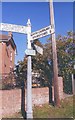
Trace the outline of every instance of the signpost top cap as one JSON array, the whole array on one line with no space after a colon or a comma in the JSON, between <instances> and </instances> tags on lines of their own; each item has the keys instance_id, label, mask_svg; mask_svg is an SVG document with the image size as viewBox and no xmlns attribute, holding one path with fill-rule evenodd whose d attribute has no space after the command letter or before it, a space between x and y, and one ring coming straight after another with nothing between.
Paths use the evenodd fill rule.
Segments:
<instances>
[{"instance_id":1,"label":"signpost top cap","mask_svg":"<svg viewBox=\"0 0 75 120\"><path fill-rule=\"evenodd\" d=\"M29 20L28 18L27 25L31 25L30 19Z\"/></svg>"}]
</instances>

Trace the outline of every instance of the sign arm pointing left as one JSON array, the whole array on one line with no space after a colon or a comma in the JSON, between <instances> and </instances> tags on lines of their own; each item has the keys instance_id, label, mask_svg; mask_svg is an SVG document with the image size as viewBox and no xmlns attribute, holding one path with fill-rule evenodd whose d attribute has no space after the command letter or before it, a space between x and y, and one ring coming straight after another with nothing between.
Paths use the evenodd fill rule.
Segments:
<instances>
[{"instance_id":1,"label":"sign arm pointing left","mask_svg":"<svg viewBox=\"0 0 75 120\"><path fill-rule=\"evenodd\" d=\"M14 24L1 23L0 24L0 30L2 31L6 31L17 32L18 33L27 34L27 26L16 25Z\"/></svg>"}]
</instances>

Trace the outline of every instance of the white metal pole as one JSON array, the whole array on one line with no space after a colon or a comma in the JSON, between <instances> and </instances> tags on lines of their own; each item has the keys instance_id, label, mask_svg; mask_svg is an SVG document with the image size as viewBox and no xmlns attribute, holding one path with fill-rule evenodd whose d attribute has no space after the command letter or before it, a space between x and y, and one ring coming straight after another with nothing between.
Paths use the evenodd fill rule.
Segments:
<instances>
[{"instance_id":1,"label":"white metal pole","mask_svg":"<svg viewBox=\"0 0 75 120\"><path fill-rule=\"evenodd\" d=\"M72 73L72 91L74 95L74 75Z\"/></svg>"},{"instance_id":2,"label":"white metal pole","mask_svg":"<svg viewBox=\"0 0 75 120\"><path fill-rule=\"evenodd\" d=\"M75 95L75 64L74 67L74 71L72 75L72 85L73 95Z\"/></svg>"},{"instance_id":3,"label":"white metal pole","mask_svg":"<svg viewBox=\"0 0 75 120\"><path fill-rule=\"evenodd\" d=\"M27 70L27 109L26 107L27 111L26 110L27 113L27 118L33 118L32 104L32 69L31 60L31 56L28 56ZM28 42L27 40L28 44L28 49L31 49L31 44L30 40L31 36L31 26L30 19L28 19L27 26L27 38Z\"/></svg>"}]
</instances>

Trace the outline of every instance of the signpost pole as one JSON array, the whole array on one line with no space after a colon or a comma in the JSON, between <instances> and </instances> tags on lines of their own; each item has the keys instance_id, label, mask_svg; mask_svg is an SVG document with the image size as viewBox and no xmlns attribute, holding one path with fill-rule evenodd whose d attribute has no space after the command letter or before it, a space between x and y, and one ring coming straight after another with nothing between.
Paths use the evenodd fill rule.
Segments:
<instances>
[{"instance_id":1,"label":"signpost pole","mask_svg":"<svg viewBox=\"0 0 75 120\"><path fill-rule=\"evenodd\" d=\"M27 70L27 109L26 107L27 111L27 120L29 118L33 118L32 105L32 73L31 69L32 71L31 64L31 56L28 56ZM28 19L27 26L27 38L28 42L27 40L28 44L28 49L31 49L31 44L30 40L31 34L31 26L30 19Z\"/></svg>"},{"instance_id":2,"label":"signpost pole","mask_svg":"<svg viewBox=\"0 0 75 120\"><path fill-rule=\"evenodd\" d=\"M54 77L53 75L54 85L54 97L55 105L59 107L60 105L59 91L58 80L58 70L57 57L56 43L55 33L54 33L51 35L52 39L52 45L53 59L53 73ZM54 13L53 8L53 4L52 0L50 0L49 4L50 6L50 21L51 25L54 25ZM54 27L55 27L56 26L54 26Z\"/></svg>"}]
</instances>

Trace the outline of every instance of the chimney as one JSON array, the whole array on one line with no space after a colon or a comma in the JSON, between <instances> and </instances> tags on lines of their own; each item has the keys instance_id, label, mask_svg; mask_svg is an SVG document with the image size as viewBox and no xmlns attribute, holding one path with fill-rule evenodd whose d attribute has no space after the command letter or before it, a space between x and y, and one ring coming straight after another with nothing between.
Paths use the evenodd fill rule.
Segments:
<instances>
[{"instance_id":1,"label":"chimney","mask_svg":"<svg viewBox=\"0 0 75 120\"><path fill-rule=\"evenodd\" d=\"M12 32L8 32L8 36L9 38L13 38L13 36Z\"/></svg>"}]
</instances>

